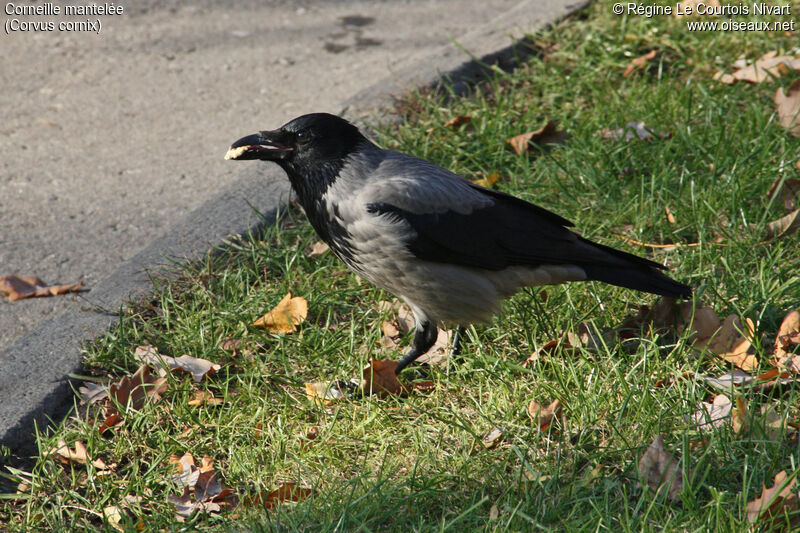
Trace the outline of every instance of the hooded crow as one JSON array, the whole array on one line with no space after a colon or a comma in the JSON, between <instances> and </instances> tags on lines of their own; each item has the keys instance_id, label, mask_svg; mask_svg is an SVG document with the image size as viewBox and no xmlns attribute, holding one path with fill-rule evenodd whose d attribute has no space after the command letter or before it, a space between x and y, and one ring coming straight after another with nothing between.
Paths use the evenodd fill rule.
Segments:
<instances>
[{"instance_id":1,"label":"hooded crow","mask_svg":"<svg viewBox=\"0 0 800 533\"><path fill-rule=\"evenodd\" d=\"M592 280L673 298L690 298L691 288L663 274L664 265L588 240L568 229L573 223L546 209L505 193L481 187L460 176L420 158L380 148L367 139L356 126L333 114L315 113L298 117L276 130L260 132L235 141L227 153L225 159L274 161L286 172L299 201L316 233L353 272L402 299L411 309L417 322L411 350L399 361L397 373L429 350L437 339L437 326L447 322L462 327L477 322L487 322L498 312L502 301L522 287Z\"/></svg>"}]
</instances>

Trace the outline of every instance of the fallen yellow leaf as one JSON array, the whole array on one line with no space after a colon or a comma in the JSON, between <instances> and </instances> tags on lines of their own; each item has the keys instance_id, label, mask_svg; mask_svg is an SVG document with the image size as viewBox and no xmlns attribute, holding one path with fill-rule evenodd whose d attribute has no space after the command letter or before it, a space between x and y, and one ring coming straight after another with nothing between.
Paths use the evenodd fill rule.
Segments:
<instances>
[{"instance_id":1,"label":"fallen yellow leaf","mask_svg":"<svg viewBox=\"0 0 800 533\"><path fill-rule=\"evenodd\" d=\"M274 333L291 333L296 330L296 326L304 322L307 316L308 308L308 304L307 300L301 297L291 297L291 293L287 293L285 297L277 304L277 306L256 321L251 325L263 327Z\"/></svg>"}]
</instances>

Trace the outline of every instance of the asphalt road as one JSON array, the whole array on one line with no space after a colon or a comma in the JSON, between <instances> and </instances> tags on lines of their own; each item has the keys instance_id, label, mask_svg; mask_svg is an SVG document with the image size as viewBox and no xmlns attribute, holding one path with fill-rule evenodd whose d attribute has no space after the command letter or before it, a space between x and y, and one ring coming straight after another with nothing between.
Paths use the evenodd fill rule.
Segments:
<instances>
[{"instance_id":1,"label":"asphalt road","mask_svg":"<svg viewBox=\"0 0 800 533\"><path fill-rule=\"evenodd\" d=\"M0 13L4 27L25 28L0 35L0 108L4 109L0 129L0 274L36 275L50 283L84 282L89 290L184 215L215 195L241 171L241 167L222 160L228 145L243 134L275 127L300 114L315 111L341 112L340 103L360 90L423 58L433 49L484 24L516 5L518 0L490 0L286 2L202 0L177 6L172 2L151 0L113 4L124 8L122 15L72 16L57 15L21 15ZM11 302L0 297L0 351L40 321L82 303L88 294ZM100 32L58 30L59 22L100 21ZM54 22L54 31L33 30L32 22ZM14 6L45 5L19 1Z\"/></svg>"}]
</instances>

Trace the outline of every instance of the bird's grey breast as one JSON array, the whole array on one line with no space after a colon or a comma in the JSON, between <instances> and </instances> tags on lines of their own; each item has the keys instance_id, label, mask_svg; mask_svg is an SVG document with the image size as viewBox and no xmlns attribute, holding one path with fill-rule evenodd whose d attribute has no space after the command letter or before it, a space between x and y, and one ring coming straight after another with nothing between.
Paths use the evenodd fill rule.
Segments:
<instances>
[{"instance_id":1,"label":"bird's grey breast","mask_svg":"<svg viewBox=\"0 0 800 533\"><path fill-rule=\"evenodd\" d=\"M338 249L353 252L346 255L337 250L337 245L331 245L334 252L354 271L380 286L387 288L406 275L414 258L408 246L417 236L416 231L403 219L376 212L374 205L390 205L407 212L420 214L453 212L465 215L492 204L493 200L472 187L466 180L427 161L403 154L374 148L350 156L335 181L329 188L323 198L328 213L333 218L332 222L344 228Z\"/></svg>"}]
</instances>

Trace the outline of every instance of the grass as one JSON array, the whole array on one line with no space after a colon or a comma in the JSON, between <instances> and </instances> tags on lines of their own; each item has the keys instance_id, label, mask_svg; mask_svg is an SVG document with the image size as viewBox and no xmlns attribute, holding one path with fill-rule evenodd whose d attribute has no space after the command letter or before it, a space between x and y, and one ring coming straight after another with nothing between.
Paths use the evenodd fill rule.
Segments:
<instances>
[{"instance_id":1,"label":"grass","mask_svg":"<svg viewBox=\"0 0 800 533\"><path fill-rule=\"evenodd\" d=\"M291 208L267 234L241 239L198 265L184 267L180 280L160 283L153 299L121 316L118 326L86 350L86 372L103 382L135 371L134 346L153 343L163 354L205 357L222 365L221 371L197 384L184 374L171 375L163 401L129 413L112 436L98 436L91 410L81 408L50 435L40 435L39 450L50 450L58 440L84 442L91 456L117 465L112 475L98 475L96 468L38 457L30 472L10 471L6 476L29 485L27 492L0 500L0 520L8 531L112 530L102 512L128 495L140 496L120 525L128 530L459 531L488 530L749 531L745 507L779 471L798 472L800 455L796 433L769 436L760 406L771 404L785 420L797 422L800 388L793 386L776 395L743 388L751 431L735 433L728 424L702 435L688 419L714 392L700 380L680 378L685 373L723 374L729 367L710 357L698 357L682 336L647 336L635 344L608 343L598 350L555 351L523 369L522 362L547 341L587 320L602 330L612 328L653 297L599 284L574 284L520 292L491 324L470 328L463 361L430 371L436 388L403 399L367 397L321 406L306 398L303 383L356 376L376 349L381 321L391 316L376 304L392 297L355 278L330 254L310 260L304 251L317 239L300 213ZM723 85L711 79L743 53L752 60L769 51L797 54L797 36L774 33L688 33L684 22L666 17L615 17L607 3L596 3L580 14L535 37L539 52L512 73L498 73L467 96L416 95L407 102L405 123L382 131L381 144L430 159L472 179L499 172L498 188L538 203L572 220L584 236L669 264L672 276L697 288L697 296L723 316L734 313L758 322L755 348L764 369L769 368L765 335L773 335L786 312L800 305L800 237L796 234L764 243L764 224L785 214L784 208L765 194L776 177L799 177L800 144L777 125L771 100L777 86L788 86L797 73L760 85ZM233 514L197 513L180 524L166 496L179 493L167 458L187 452L211 456L225 483L244 495L273 490L287 480L315 490L312 498L270 510L242 505ZM638 485L637 461L658 433L684 469L684 490L677 502ZM278 337L249 325L291 291L310 300L309 318L297 333ZM504 139L539 127L553 118L572 136L565 145L521 157L508 150ZM671 137L647 142L604 141L597 131L636 120ZM531 399L543 404L560 398L564 416L544 432L535 428L525 411ZM641 242L700 244L665 252L633 246L614 236L622 232ZM625 79L620 75L631 59L656 48L657 58ZM198 387L224 400L219 406L189 406ZM490 450L480 440L495 427L503 429L503 441ZM455 131L442 125L456 114L471 116L470 124ZM218 347L224 338L244 339L241 354ZM675 215L675 224L666 222L665 207ZM304 438L315 427L317 439Z\"/></svg>"}]
</instances>

